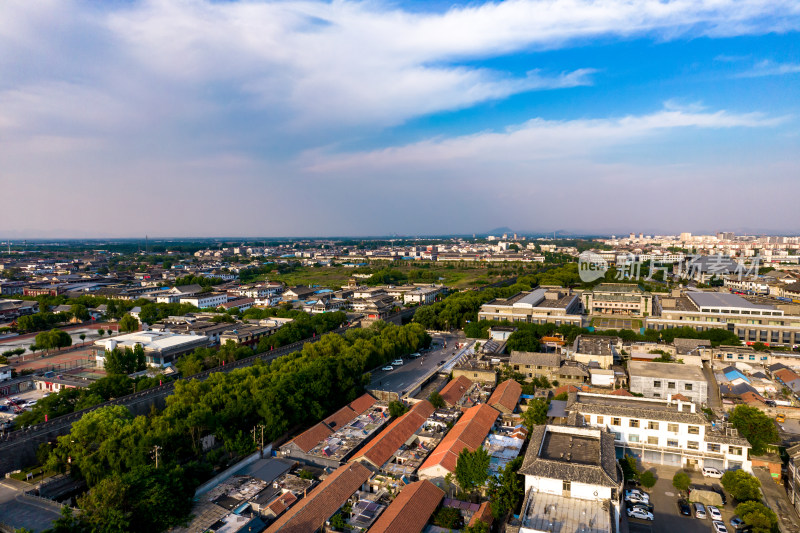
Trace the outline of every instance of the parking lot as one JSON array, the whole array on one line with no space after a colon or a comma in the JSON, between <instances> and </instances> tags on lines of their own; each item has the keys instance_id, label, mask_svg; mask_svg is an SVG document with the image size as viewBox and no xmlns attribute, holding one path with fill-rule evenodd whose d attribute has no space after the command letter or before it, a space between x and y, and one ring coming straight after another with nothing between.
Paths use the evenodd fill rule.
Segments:
<instances>
[{"instance_id":1,"label":"parking lot","mask_svg":"<svg viewBox=\"0 0 800 533\"><path fill-rule=\"evenodd\" d=\"M16 394L15 394L10 397L23 399L27 402L41 399L44 395L46 391L38 390L31 390ZM6 421L12 420L17 417L14 413L13 408L9 406L7 411L0 411L0 424ZM0 405L6 406L5 405L7 397L2 397L0 400Z\"/></svg>"},{"instance_id":2,"label":"parking lot","mask_svg":"<svg viewBox=\"0 0 800 533\"><path fill-rule=\"evenodd\" d=\"M632 533L707 533L713 530L711 518L700 519L684 516L679 513L677 502L679 498L677 491L672 485L672 478L679 469L672 467L658 466L647 468L655 473L658 478L656 485L648 491L650 495L650 501L653 505L654 520L651 522L632 518L628 519L628 530ZM730 525L730 518L735 514L731 496L726 493L727 501L726 505L719 507L725 524L729 533L733 533L733 529ZM704 478L699 472L687 472L691 478L693 484L710 485L719 485L719 479Z\"/></svg>"}]
</instances>

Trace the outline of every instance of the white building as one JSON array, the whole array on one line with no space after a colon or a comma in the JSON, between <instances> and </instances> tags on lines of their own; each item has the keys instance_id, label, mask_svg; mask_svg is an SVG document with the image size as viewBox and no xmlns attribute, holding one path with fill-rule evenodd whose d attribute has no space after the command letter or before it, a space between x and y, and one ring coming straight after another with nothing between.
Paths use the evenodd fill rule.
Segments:
<instances>
[{"instance_id":1,"label":"white building","mask_svg":"<svg viewBox=\"0 0 800 533\"><path fill-rule=\"evenodd\" d=\"M622 487L623 477L615 455L614 438L610 432L597 428L583 428L571 426L555 426L547 425L534 428L520 473L525 476L525 486L526 494L520 515L519 533L537 533L590 531L594 533L610 533L619 531Z\"/></svg>"},{"instance_id":2,"label":"white building","mask_svg":"<svg viewBox=\"0 0 800 533\"><path fill-rule=\"evenodd\" d=\"M738 435L734 428L713 427L699 411L694 403L677 400L614 396L579 392L570 394L567 406L570 420L593 427L606 428L613 433L619 457L625 454L634 455L644 463L649 463L700 469L707 465L722 470L741 468L750 473L749 442Z\"/></svg>"},{"instance_id":3,"label":"white building","mask_svg":"<svg viewBox=\"0 0 800 533\"><path fill-rule=\"evenodd\" d=\"M228 302L228 296L224 293L204 293L188 296L184 296L180 298L180 303L185 303L190 304L200 309L209 308L216 308L223 304Z\"/></svg>"},{"instance_id":4,"label":"white building","mask_svg":"<svg viewBox=\"0 0 800 533\"><path fill-rule=\"evenodd\" d=\"M630 360L628 364L628 368L630 391L651 398L666 398L671 395L680 394L700 404L706 403L708 399L708 383L701 367L685 364L661 362L637 361Z\"/></svg>"},{"instance_id":5,"label":"white building","mask_svg":"<svg viewBox=\"0 0 800 533\"><path fill-rule=\"evenodd\" d=\"M103 368L106 352L118 347L122 348L126 347L132 349L138 344L143 347L147 364L153 366L159 366L176 361L178 357L200 347L209 346L209 338L203 335L188 334L190 335L172 333L167 331L142 331L118 336L109 339L96 340L92 348L92 352L95 356L98 367Z\"/></svg>"}]
</instances>

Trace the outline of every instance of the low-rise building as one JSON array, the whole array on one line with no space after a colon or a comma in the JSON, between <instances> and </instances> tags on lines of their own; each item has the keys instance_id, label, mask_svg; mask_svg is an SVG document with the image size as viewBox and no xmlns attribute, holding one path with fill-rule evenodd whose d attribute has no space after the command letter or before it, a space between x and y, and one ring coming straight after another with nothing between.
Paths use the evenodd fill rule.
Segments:
<instances>
[{"instance_id":1,"label":"low-rise building","mask_svg":"<svg viewBox=\"0 0 800 533\"><path fill-rule=\"evenodd\" d=\"M569 394L567 409L570 421L595 427L606 428L611 431L619 454L629 454L635 456L645 463L659 464L694 469L700 469L707 465L722 470L741 468L748 472L752 471L749 456L750 443L738 435L737 430L721 425L711 426L694 403L671 399L656 399L574 392Z\"/></svg>"},{"instance_id":2,"label":"low-rise building","mask_svg":"<svg viewBox=\"0 0 800 533\"><path fill-rule=\"evenodd\" d=\"M653 296L636 284L601 283L590 290L584 291L582 296L584 307L589 314L596 315L604 315L645 317L653 314Z\"/></svg>"},{"instance_id":3,"label":"low-rise building","mask_svg":"<svg viewBox=\"0 0 800 533\"><path fill-rule=\"evenodd\" d=\"M201 309L205 309L209 308L214 309L228 302L228 297L226 293L216 293L212 292L210 293L203 293L186 296L181 296L179 300L180 303L189 304Z\"/></svg>"},{"instance_id":4,"label":"low-rise building","mask_svg":"<svg viewBox=\"0 0 800 533\"><path fill-rule=\"evenodd\" d=\"M475 451L482 444L494 425L500 413L495 409L485 404L478 404L466 410L464 414L452 428L418 470L419 478L433 480L440 483L448 473L454 473L459 454L465 449L471 452Z\"/></svg>"},{"instance_id":5,"label":"low-rise building","mask_svg":"<svg viewBox=\"0 0 800 533\"><path fill-rule=\"evenodd\" d=\"M566 325L582 326L582 308L580 298L569 289L548 289L540 288L530 292L521 292L509 298L497 298L482 305L478 315L479 320L518 322L540 324L551 323L557 326Z\"/></svg>"},{"instance_id":6,"label":"low-rise building","mask_svg":"<svg viewBox=\"0 0 800 533\"><path fill-rule=\"evenodd\" d=\"M620 531L620 500L623 477L616 459L613 435L604 429L546 425L534 427L523 464L519 471L525 478L525 497L518 524L520 533L540 533L554 531L553 524L558 524L560 531L568 532L589 531L596 533L611 533Z\"/></svg>"},{"instance_id":7,"label":"low-rise building","mask_svg":"<svg viewBox=\"0 0 800 533\"><path fill-rule=\"evenodd\" d=\"M164 331L141 331L117 336L110 339L96 340L92 346L91 350L96 359L98 366L102 367L105 357L106 351L110 351L117 347L133 349L136 345L142 345L147 364L153 366L161 366L169 363L173 363L182 355L201 347L209 346L209 339L201 335L185 335Z\"/></svg>"},{"instance_id":8,"label":"low-rise building","mask_svg":"<svg viewBox=\"0 0 800 533\"><path fill-rule=\"evenodd\" d=\"M621 359L622 341L621 337L611 336L587 335L578 335L573 344L571 353L569 355L570 359L582 363L591 367L595 366L605 369L610 369L615 363Z\"/></svg>"},{"instance_id":9,"label":"low-rise building","mask_svg":"<svg viewBox=\"0 0 800 533\"><path fill-rule=\"evenodd\" d=\"M447 383L440 393L441 396L447 406L452 407L459 405L462 399L469 391L473 384L471 380L463 376L460 376Z\"/></svg>"},{"instance_id":10,"label":"low-rise building","mask_svg":"<svg viewBox=\"0 0 800 533\"><path fill-rule=\"evenodd\" d=\"M394 500L383 512L369 530L369 533L420 533L425 527L429 519L444 497L444 492L429 481L423 480L406 485Z\"/></svg>"},{"instance_id":11,"label":"low-rise building","mask_svg":"<svg viewBox=\"0 0 800 533\"><path fill-rule=\"evenodd\" d=\"M669 363L634 361L628 361L629 387L631 392L641 394L649 398L665 398L679 393L700 404L705 404L708 400L708 382L701 368L691 365L681 365L677 363Z\"/></svg>"}]
</instances>

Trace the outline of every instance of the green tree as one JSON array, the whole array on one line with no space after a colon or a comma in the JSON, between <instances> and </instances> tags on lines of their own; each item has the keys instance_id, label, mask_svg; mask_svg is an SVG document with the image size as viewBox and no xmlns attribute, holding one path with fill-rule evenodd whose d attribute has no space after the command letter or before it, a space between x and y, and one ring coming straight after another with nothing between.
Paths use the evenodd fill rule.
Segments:
<instances>
[{"instance_id":1,"label":"green tree","mask_svg":"<svg viewBox=\"0 0 800 533\"><path fill-rule=\"evenodd\" d=\"M396 418L401 416L406 413L409 409L405 404L399 401L393 401L389 403L389 413L392 418Z\"/></svg>"},{"instance_id":2,"label":"green tree","mask_svg":"<svg viewBox=\"0 0 800 533\"><path fill-rule=\"evenodd\" d=\"M116 347L112 350L106 350L105 355L105 369L107 373L112 375L119 374L125 375L140 371L146 368L145 356L143 347L137 343L133 349L126 347Z\"/></svg>"},{"instance_id":3,"label":"green tree","mask_svg":"<svg viewBox=\"0 0 800 533\"><path fill-rule=\"evenodd\" d=\"M139 322L136 318L129 314L127 314L121 318L119 322L119 331L128 333L134 332L139 330Z\"/></svg>"},{"instance_id":4,"label":"green tree","mask_svg":"<svg viewBox=\"0 0 800 533\"><path fill-rule=\"evenodd\" d=\"M777 533L778 529L778 524L777 517L774 511L757 501L745 501L736 506L736 512L746 525L752 528L752 533Z\"/></svg>"},{"instance_id":5,"label":"green tree","mask_svg":"<svg viewBox=\"0 0 800 533\"><path fill-rule=\"evenodd\" d=\"M97 331L98 335L101 337L105 334L105 330L101 328L100 327Z\"/></svg>"},{"instance_id":6,"label":"green tree","mask_svg":"<svg viewBox=\"0 0 800 533\"><path fill-rule=\"evenodd\" d=\"M675 473L673 477L672 483L673 487L680 491L685 492L689 489L691 482L689 475L685 472L681 470Z\"/></svg>"},{"instance_id":7,"label":"green tree","mask_svg":"<svg viewBox=\"0 0 800 533\"><path fill-rule=\"evenodd\" d=\"M761 497L760 490L761 484L759 480L754 476L741 469L729 470L723 474L721 481L722 486L735 498L740 502L754 500L759 500Z\"/></svg>"},{"instance_id":8,"label":"green tree","mask_svg":"<svg viewBox=\"0 0 800 533\"><path fill-rule=\"evenodd\" d=\"M652 488L656 484L657 479L653 472L648 470L643 472L639 475L639 480L642 485L643 486L648 489Z\"/></svg>"},{"instance_id":9,"label":"green tree","mask_svg":"<svg viewBox=\"0 0 800 533\"><path fill-rule=\"evenodd\" d=\"M462 449L458 457L455 472L455 476L459 486L466 492L472 492L484 486L488 478L489 474L490 457L482 446L471 453L467 448Z\"/></svg>"},{"instance_id":10,"label":"green tree","mask_svg":"<svg viewBox=\"0 0 800 533\"><path fill-rule=\"evenodd\" d=\"M445 507L441 507L434 513L433 520L434 525L451 530L458 530L462 528L464 523L460 510L450 507Z\"/></svg>"},{"instance_id":11,"label":"green tree","mask_svg":"<svg viewBox=\"0 0 800 533\"><path fill-rule=\"evenodd\" d=\"M489 489L490 503L493 516L497 519L502 519L509 513L514 512L521 501L524 494L524 482L518 471L522 464L523 458L520 456L506 464L499 476L492 476L489 480Z\"/></svg>"},{"instance_id":12,"label":"green tree","mask_svg":"<svg viewBox=\"0 0 800 533\"><path fill-rule=\"evenodd\" d=\"M463 533L489 533L490 529L488 524L478 519L472 526L468 526L463 529Z\"/></svg>"},{"instance_id":13,"label":"green tree","mask_svg":"<svg viewBox=\"0 0 800 533\"><path fill-rule=\"evenodd\" d=\"M729 421L739 432L739 433L749 441L752 447L751 452L752 455L763 455L766 451L766 445L777 442L779 438L778 432L774 422L764 412L757 408L742 404L737 406L729 413Z\"/></svg>"},{"instance_id":14,"label":"green tree","mask_svg":"<svg viewBox=\"0 0 800 533\"><path fill-rule=\"evenodd\" d=\"M89 312L85 305L79 304L73 304L70 309L70 313L76 318L83 321L89 320L90 316Z\"/></svg>"},{"instance_id":15,"label":"green tree","mask_svg":"<svg viewBox=\"0 0 800 533\"><path fill-rule=\"evenodd\" d=\"M437 409L444 408L446 405L440 393L435 391L429 395L428 400L433 406L433 407Z\"/></svg>"},{"instance_id":16,"label":"green tree","mask_svg":"<svg viewBox=\"0 0 800 533\"><path fill-rule=\"evenodd\" d=\"M635 456L627 454L619 460L619 463L623 472L623 476L625 480L633 480L638 479L639 475L639 470L637 465L637 461Z\"/></svg>"},{"instance_id":17,"label":"green tree","mask_svg":"<svg viewBox=\"0 0 800 533\"><path fill-rule=\"evenodd\" d=\"M547 414L549 406L549 402L543 399L533 399L528 402L528 408L522 413L523 422L530 433L535 426L546 424L547 420Z\"/></svg>"}]
</instances>

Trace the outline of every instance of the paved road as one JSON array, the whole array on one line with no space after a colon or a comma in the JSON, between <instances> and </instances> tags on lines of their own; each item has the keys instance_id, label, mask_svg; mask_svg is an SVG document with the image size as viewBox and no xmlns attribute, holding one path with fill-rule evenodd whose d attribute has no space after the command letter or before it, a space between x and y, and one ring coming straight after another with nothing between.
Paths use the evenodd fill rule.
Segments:
<instances>
[{"instance_id":1,"label":"paved road","mask_svg":"<svg viewBox=\"0 0 800 533\"><path fill-rule=\"evenodd\" d=\"M416 359L404 359L404 364L389 371L385 371L378 369L372 372L372 381L369 388L401 394L409 389L423 377L443 365L442 361L449 362L454 356L456 342L463 342L465 337L454 334L438 334L433 336L434 340L434 348L439 348L428 352L423 352L423 357ZM445 341L447 344L447 348L442 347Z\"/></svg>"},{"instance_id":2,"label":"paved road","mask_svg":"<svg viewBox=\"0 0 800 533\"><path fill-rule=\"evenodd\" d=\"M24 527L35 532L42 531L51 527L53 522L60 516L60 507L56 504L51 504L23 495L22 487L28 488L27 484L13 480L0 480L0 521L19 529Z\"/></svg>"},{"instance_id":3,"label":"paved road","mask_svg":"<svg viewBox=\"0 0 800 533\"><path fill-rule=\"evenodd\" d=\"M775 512L778 517L780 529L782 533L800 533L800 518L790 503L784 487L775 483L767 469L763 467L754 467L753 472L760 481L767 506Z\"/></svg>"}]
</instances>

